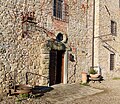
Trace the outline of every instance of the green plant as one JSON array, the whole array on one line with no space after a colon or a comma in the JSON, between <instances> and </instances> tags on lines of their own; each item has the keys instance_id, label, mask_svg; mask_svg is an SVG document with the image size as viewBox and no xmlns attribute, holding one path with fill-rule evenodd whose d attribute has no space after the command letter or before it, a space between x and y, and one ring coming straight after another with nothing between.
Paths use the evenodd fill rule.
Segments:
<instances>
[{"instance_id":1,"label":"green plant","mask_svg":"<svg viewBox=\"0 0 120 104\"><path fill-rule=\"evenodd\" d=\"M19 94L16 99L16 102L22 102L20 101L25 100L29 98L29 94Z\"/></svg>"},{"instance_id":2,"label":"green plant","mask_svg":"<svg viewBox=\"0 0 120 104\"><path fill-rule=\"evenodd\" d=\"M120 80L120 77L114 77L113 80Z\"/></svg>"},{"instance_id":3,"label":"green plant","mask_svg":"<svg viewBox=\"0 0 120 104\"><path fill-rule=\"evenodd\" d=\"M97 71L92 68L90 68L89 73L90 74L97 74Z\"/></svg>"},{"instance_id":4,"label":"green plant","mask_svg":"<svg viewBox=\"0 0 120 104\"><path fill-rule=\"evenodd\" d=\"M87 83L80 83L80 85L87 86L91 86Z\"/></svg>"},{"instance_id":5,"label":"green plant","mask_svg":"<svg viewBox=\"0 0 120 104\"><path fill-rule=\"evenodd\" d=\"M20 94L20 97L23 98L29 97L29 94Z\"/></svg>"}]
</instances>

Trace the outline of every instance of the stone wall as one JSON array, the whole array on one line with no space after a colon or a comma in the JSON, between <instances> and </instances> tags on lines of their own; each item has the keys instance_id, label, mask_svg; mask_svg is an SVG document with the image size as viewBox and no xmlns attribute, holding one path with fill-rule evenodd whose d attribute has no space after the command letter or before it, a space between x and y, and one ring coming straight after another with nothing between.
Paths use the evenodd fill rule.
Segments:
<instances>
[{"instance_id":1,"label":"stone wall","mask_svg":"<svg viewBox=\"0 0 120 104\"><path fill-rule=\"evenodd\" d=\"M119 24L120 26L119 19L119 2L120 1L116 0L116 2L112 1L112 5L110 0L108 1L95 1L95 16L94 23L95 21L94 30L94 66L100 67L102 72L103 77L106 79L106 78L119 77L119 71L120 59L119 54L120 50L119 43ZM89 0L88 4L87 5L87 1L84 1L80 0L82 1L73 2L69 2L69 10L70 14L69 18L68 31L69 37L68 41L68 45L72 48L76 50L75 52L71 51L68 52L68 56L69 54L73 54L74 57L75 55L75 60L74 62L70 61L68 63L68 73L69 71L68 78L68 82L72 82L71 83L76 81L79 80L81 73L81 71L85 71L88 72L88 71L92 65L92 47L93 25L93 0ZM115 36L111 35L111 20L115 21L117 24L117 36ZM111 53L115 53L115 65L114 70L110 71L110 55ZM104 47L107 44L108 49Z\"/></svg>"},{"instance_id":2,"label":"stone wall","mask_svg":"<svg viewBox=\"0 0 120 104\"><path fill-rule=\"evenodd\" d=\"M90 67L91 67L92 59L92 35L93 29L92 31L93 25L93 5L92 0L89 0L88 4L87 1L80 0L80 1L75 2L71 1L69 4L69 12L70 16L69 17L68 32L69 36L68 39L68 43L71 48L72 51L68 51L68 54L72 54L75 58L75 62L74 60L73 62L68 59L69 60L68 63L69 67L68 65L68 82L73 83L77 81L80 82L81 78L81 72L83 71L88 72Z\"/></svg>"},{"instance_id":3,"label":"stone wall","mask_svg":"<svg viewBox=\"0 0 120 104\"><path fill-rule=\"evenodd\" d=\"M17 84L26 83L26 73L29 72L28 77L28 83L34 85L34 84L41 85L45 85L48 83L49 71L49 48L47 47L47 43L49 39L55 40L57 33L61 32L67 34L68 40L64 45L67 47L66 51L66 57L68 58L65 64L68 68L66 69L67 75L67 82L70 83L79 82L81 79L81 72L83 71L88 72L92 64L92 55L93 19L93 0L68 0L70 1L65 0L65 3L68 3L69 7L68 15L69 17L69 22L58 19L52 16L53 14L53 4L52 0L48 0L43 2L42 0L32 0L25 2L25 0L18 0L20 1L12 0L7 0L5 1L0 1L0 6L1 4L0 11L0 77L1 75L0 83L0 87L4 89L4 88L8 88L10 80L14 80ZM98 2L96 0L96 9L100 13L96 12L95 17L96 18L95 23L95 36L99 36L106 35L110 34L110 20L115 20L117 23L117 36L104 37L100 38L96 38L94 43L95 45L95 65L101 66L103 75L107 77L113 76L120 76L115 72L119 72L120 66L119 51L120 53L119 38L119 30L120 32L119 25L120 25L119 20L119 9L118 0L117 0L111 4L110 0L106 2L102 0ZM108 69L110 68L109 57L111 52L103 46L107 43L112 46L112 50L115 54L116 59L115 60L115 70L111 71ZM23 18L26 14L31 12L35 14L31 21L26 23ZM46 77L41 77L38 75L30 74L32 73L39 74ZM70 60L70 55L74 56L74 60ZM112 41L102 41L106 39L112 39Z\"/></svg>"},{"instance_id":4,"label":"stone wall","mask_svg":"<svg viewBox=\"0 0 120 104\"><path fill-rule=\"evenodd\" d=\"M49 32L50 28L52 32L52 27L50 27L50 21L48 25L47 22L47 18L49 18L49 12L50 14L52 13L48 11L50 10L51 12L51 3L50 1L46 3L43 4L43 1L35 0L37 1L27 1L26 5L24 0L15 1L17 0L8 0L6 1L0 1L0 50L0 77L1 75L0 85L3 89L8 88L9 84L10 79L11 80L15 81L16 84L25 84L26 82L26 72L32 72L33 73L43 75L47 77L48 77L49 57L48 53L49 55L48 49L45 48L47 47L43 47L42 44L46 44L47 40L50 39L47 32L43 32L45 30L39 27L46 27ZM34 20L37 24L32 23L34 24L33 25L28 27L32 29L26 32L26 30L22 29L26 24L22 24L22 13L24 14L27 12L32 12L34 11L35 12L35 16ZM47 84L47 82L46 78L38 76L38 75L31 74L29 73L28 76L28 83L33 85L34 84L40 85L43 84ZM45 12L41 11L45 9ZM37 27L37 28L34 27L38 26Z\"/></svg>"},{"instance_id":5,"label":"stone wall","mask_svg":"<svg viewBox=\"0 0 120 104\"><path fill-rule=\"evenodd\" d=\"M100 23L99 30L100 28L99 35L102 36L100 40L100 41L99 45L100 43L99 58L99 64L102 69L102 73L105 79L106 78L120 77L119 75L119 71L120 63L119 65L120 59L119 55L120 53L119 40L120 36L119 34L120 28L119 30L120 24L119 16L120 18L119 9L120 9L119 6L119 0L112 1L110 0L106 0L108 1L101 0L100 3L100 15L99 13L100 18L99 23ZM112 33L111 35L111 20L115 21L117 24L117 33L115 37ZM111 70L110 72L110 55L111 53L115 54L115 65L114 70ZM103 47L105 44L107 47L108 48Z\"/></svg>"},{"instance_id":6,"label":"stone wall","mask_svg":"<svg viewBox=\"0 0 120 104\"><path fill-rule=\"evenodd\" d=\"M52 0L42 1L44 0L26 0L28 1L22 0L17 1L15 0L7 0L5 1L0 1L0 6L1 4L0 11L0 73L1 77L0 84L1 88L5 89L9 87L9 84L14 82L17 84L25 84L26 82L26 72L28 80L27 78L27 83L33 85L35 84L40 85L44 85L48 84L49 78L49 48L46 46L48 42L48 40L52 39L55 40L56 38L56 33L61 32L67 34L67 23L66 21L62 21L57 19L52 16L53 8L53 4ZM26 16L30 16L32 12L33 13L30 22L26 22ZM37 74L39 74L46 77L41 77Z\"/></svg>"}]
</instances>

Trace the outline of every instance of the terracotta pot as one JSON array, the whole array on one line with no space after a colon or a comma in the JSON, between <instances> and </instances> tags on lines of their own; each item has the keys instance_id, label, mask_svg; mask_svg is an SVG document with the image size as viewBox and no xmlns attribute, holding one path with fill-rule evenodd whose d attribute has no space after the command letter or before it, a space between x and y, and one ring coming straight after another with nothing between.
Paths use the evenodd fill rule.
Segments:
<instances>
[{"instance_id":1,"label":"terracotta pot","mask_svg":"<svg viewBox=\"0 0 120 104\"><path fill-rule=\"evenodd\" d=\"M31 92L31 90L29 89L24 90L26 89L22 90L16 90L15 94L27 94Z\"/></svg>"},{"instance_id":2,"label":"terracotta pot","mask_svg":"<svg viewBox=\"0 0 120 104\"><path fill-rule=\"evenodd\" d=\"M30 85L22 84L18 84L20 85L15 85L15 87L18 91L19 88L19 90L24 89L32 89L32 86Z\"/></svg>"},{"instance_id":3,"label":"terracotta pot","mask_svg":"<svg viewBox=\"0 0 120 104\"><path fill-rule=\"evenodd\" d=\"M90 77L95 78L97 78L101 75L99 74L90 74Z\"/></svg>"},{"instance_id":4,"label":"terracotta pot","mask_svg":"<svg viewBox=\"0 0 120 104\"><path fill-rule=\"evenodd\" d=\"M87 73L85 72L80 73L82 74L82 83L87 83Z\"/></svg>"},{"instance_id":5,"label":"terracotta pot","mask_svg":"<svg viewBox=\"0 0 120 104\"><path fill-rule=\"evenodd\" d=\"M13 93L18 94L26 94L31 92L32 88L32 86L23 84L19 84L21 85L15 85L15 87L16 91Z\"/></svg>"}]
</instances>

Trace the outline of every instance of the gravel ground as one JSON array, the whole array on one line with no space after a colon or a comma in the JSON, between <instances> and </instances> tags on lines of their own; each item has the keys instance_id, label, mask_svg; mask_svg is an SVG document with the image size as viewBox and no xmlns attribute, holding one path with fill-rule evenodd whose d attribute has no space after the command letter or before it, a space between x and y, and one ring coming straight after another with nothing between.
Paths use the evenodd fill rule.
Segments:
<instances>
[{"instance_id":1,"label":"gravel ground","mask_svg":"<svg viewBox=\"0 0 120 104\"><path fill-rule=\"evenodd\" d=\"M57 86L53 88L55 89L47 93L43 96L35 98L29 98L31 99L26 98L21 100L20 97L18 98L14 96L10 97L4 96L5 97L0 97L0 104L120 104L120 80L112 80L108 81L103 81L102 83L96 82L94 83L90 82L90 86L80 86L80 84L67 85L67 86L62 85L57 88ZM99 89L101 90L98 90Z\"/></svg>"},{"instance_id":2,"label":"gravel ground","mask_svg":"<svg viewBox=\"0 0 120 104\"><path fill-rule=\"evenodd\" d=\"M90 83L91 86L95 88L104 89L104 92L97 94L85 97L84 97L81 99L75 99L74 101L70 102L67 103L72 104L120 104L120 80L107 80L109 81L104 81L101 83L95 82L97 83Z\"/></svg>"}]
</instances>

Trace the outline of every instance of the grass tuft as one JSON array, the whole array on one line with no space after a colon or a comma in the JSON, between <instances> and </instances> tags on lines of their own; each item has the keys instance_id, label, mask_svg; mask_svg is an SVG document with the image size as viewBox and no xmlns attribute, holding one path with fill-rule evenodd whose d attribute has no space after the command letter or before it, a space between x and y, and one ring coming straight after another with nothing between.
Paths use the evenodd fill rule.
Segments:
<instances>
[{"instance_id":1,"label":"grass tuft","mask_svg":"<svg viewBox=\"0 0 120 104\"><path fill-rule=\"evenodd\" d=\"M91 86L87 83L80 83L80 85L87 86Z\"/></svg>"},{"instance_id":2,"label":"grass tuft","mask_svg":"<svg viewBox=\"0 0 120 104\"><path fill-rule=\"evenodd\" d=\"M120 77L114 77L113 80L120 80Z\"/></svg>"}]
</instances>

